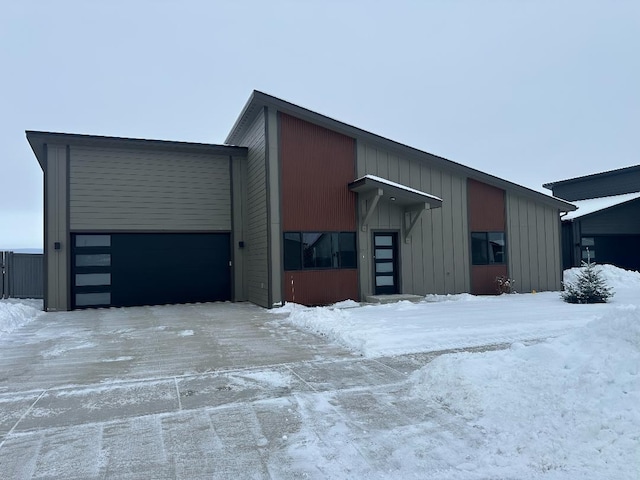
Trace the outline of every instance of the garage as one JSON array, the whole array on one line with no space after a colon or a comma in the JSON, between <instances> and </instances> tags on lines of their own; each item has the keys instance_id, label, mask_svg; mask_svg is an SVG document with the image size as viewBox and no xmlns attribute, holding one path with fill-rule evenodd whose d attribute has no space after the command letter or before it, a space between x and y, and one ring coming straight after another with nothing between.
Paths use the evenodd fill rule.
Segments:
<instances>
[{"instance_id":1,"label":"garage","mask_svg":"<svg viewBox=\"0 0 640 480\"><path fill-rule=\"evenodd\" d=\"M111 306L116 307L222 301L231 300L230 233L74 233L72 237L73 252L72 257L72 287L71 298L72 308L105 307Z\"/></svg>"}]
</instances>

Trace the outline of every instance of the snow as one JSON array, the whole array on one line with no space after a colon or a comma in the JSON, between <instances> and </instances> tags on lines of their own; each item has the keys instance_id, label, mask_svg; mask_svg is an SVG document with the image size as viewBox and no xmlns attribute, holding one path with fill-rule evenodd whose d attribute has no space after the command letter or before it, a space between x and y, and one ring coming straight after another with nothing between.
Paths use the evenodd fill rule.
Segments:
<instances>
[{"instance_id":1,"label":"snow","mask_svg":"<svg viewBox=\"0 0 640 480\"><path fill-rule=\"evenodd\" d=\"M640 198L640 192L618 195L570 202L579 208L578 209L563 216L561 220L570 220L574 219L627 202Z\"/></svg>"},{"instance_id":2,"label":"snow","mask_svg":"<svg viewBox=\"0 0 640 480\"><path fill-rule=\"evenodd\" d=\"M405 191L413 193L440 201L442 201L441 198L413 188L374 175L368 174L354 181L354 183L364 179L368 179L388 185Z\"/></svg>"},{"instance_id":3,"label":"snow","mask_svg":"<svg viewBox=\"0 0 640 480\"><path fill-rule=\"evenodd\" d=\"M99 457L144 459L151 465L165 465L181 447L192 463L213 451L217 459L230 450L244 476L263 478L322 478L555 479L637 479L640 466L640 274L605 265L596 267L616 295L608 304L578 305L563 303L558 291L482 297L467 294L427 296L419 303L404 302L374 306L348 301L317 309L291 304L275 310L266 323L269 329L297 327L314 332L360 355L339 360L331 358L169 379L142 379L133 383L97 385L52 391L40 402L34 398L27 417L34 418L56 398L65 406L77 396L118 412L127 407L123 392L130 392L139 416L56 429L12 432L0 446L3 456L24 455L25 462L34 461L43 439L56 442L56 460L39 459L40 471L55 475L76 462L80 455L95 459L86 463L81 475L96 479L106 460ZM16 330L41 314L41 302L30 300L1 300L0 305L0 333ZM160 409L174 404L172 393L179 388L184 394L178 412ZM68 342L66 350L91 347L84 338ZM145 450L128 451L132 438L144 439ZM158 313L177 316L179 307L158 307ZM197 338L201 330L178 329L179 335ZM565 271L564 282L574 282L578 268ZM147 403L139 402L145 387L155 395ZM214 402L199 409L188 405L197 399ZM65 355L59 346L52 344L48 356ZM458 350L499 344L501 349ZM348 375L364 375L362 383L349 381ZM245 400L242 391L256 396L254 401ZM416 365L409 353L425 360ZM176 463L187 472L194 465ZM226 395L231 403L223 404L221 398ZM126 308L113 312L126 316Z\"/></svg>"},{"instance_id":4,"label":"snow","mask_svg":"<svg viewBox=\"0 0 640 480\"><path fill-rule=\"evenodd\" d=\"M43 313L41 300L25 299L0 299L0 336L11 332L33 320Z\"/></svg>"},{"instance_id":5,"label":"snow","mask_svg":"<svg viewBox=\"0 0 640 480\"><path fill-rule=\"evenodd\" d=\"M555 479L592 478L637 479L640 465L640 274L607 265L598 266L604 279L617 293L616 299L605 305L570 305L561 301L557 292L484 298L468 295L428 296L419 304L402 303L345 310L333 307L291 310L289 322L321 334L368 357L512 341L509 348L496 351L453 353L439 356L410 376L402 401L420 405L419 410L433 410L427 422L392 431L364 432L361 442L351 438L340 448L328 447L325 442L289 449L301 462L336 455L335 465L322 471L329 478L342 478L349 451L371 448L392 452L385 464L396 478L421 476L443 479L510 478L546 478ZM303 425L311 425L328 404L339 403L333 395L325 395L311 403L303 413ZM341 410L324 433L332 441L345 441L339 417L349 415ZM353 462L354 477L372 475L371 466ZM297 441L310 442L317 433L303 427ZM565 271L565 282L573 282L578 269ZM548 338L526 346L525 340ZM394 394L382 402L400 401Z\"/></svg>"}]
</instances>

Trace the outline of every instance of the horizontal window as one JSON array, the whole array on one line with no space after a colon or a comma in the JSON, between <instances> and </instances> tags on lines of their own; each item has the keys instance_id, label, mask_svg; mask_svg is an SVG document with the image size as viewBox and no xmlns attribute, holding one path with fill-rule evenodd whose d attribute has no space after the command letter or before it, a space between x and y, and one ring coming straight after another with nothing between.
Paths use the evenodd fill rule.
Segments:
<instances>
[{"instance_id":1,"label":"horizontal window","mask_svg":"<svg viewBox=\"0 0 640 480\"><path fill-rule=\"evenodd\" d=\"M111 255L107 253L102 254L76 254L75 257L76 266L80 267L91 266L111 266Z\"/></svg>"},{"instance_id":2,"label":"horizontal window","mask_svg":"<svg viewBox=\"0 0 640 480\"><path fill-rule=\"evenodd\" d=\"M284 237L284 270L321 269L356 268L356 241L354 232L285 232Z\"/></svg>"},{"instance_id":3,"label":"horizontal window","mask_svg":"<svg viewBox=\"0 0 640 480\"><path fill-rule=\"evenodd\" d=\"M502 264L506 263L506 245L504 232L471 232L472 264L475 265Z\"/></svg>"},{"instance_id":4,"label":"horizontal window","mask_svg":"<svg viewBox=\"0 0 640 480\"><path fill-rule=\"evenodd\" d=\"M75 247L107 247L111 246L111 235L75 235Z\"/></svg>"},{"instance_id":5,"label":"horizontal window","mask_svg":"<svg viewBox=\"0 0 640 480\"><path fill-rule=\"evenodd\" d=\"M91 306L110 305L111 301L111 296L110 292L99 292L95 293L77 293L75 296L75 302L76 306Z\"/></svg>"},{"instance_id":6,"label":"horizontal window","mask_svg":"<svg viewBox=\"0 0 640 480\"><path fill-rule=\"evenodd\" d=\"M96 286L111 285L111 273L88 273L86 274L76 274L75 278L76 278L75 286Z\"/></svg>"}]
</instances>

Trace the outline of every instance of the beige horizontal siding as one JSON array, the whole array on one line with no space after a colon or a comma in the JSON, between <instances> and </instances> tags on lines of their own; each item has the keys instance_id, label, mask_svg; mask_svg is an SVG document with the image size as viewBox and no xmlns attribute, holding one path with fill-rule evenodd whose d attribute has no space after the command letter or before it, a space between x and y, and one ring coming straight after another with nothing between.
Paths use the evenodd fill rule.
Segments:
<instances>
[{"instance_id":1,"label":"beige horizontal siding","mask_svg":"<svg viewBox=\"0 0 640 480\"><path fill-rule=\"evenodd\" d=\"M84 147L71 147L71 157L69 185L70 205L70 230L104 230L203 231L231 229L231 198L229 157L194 154L169 153L119 149L100 149Z\"/></svg>"}]
</instances>

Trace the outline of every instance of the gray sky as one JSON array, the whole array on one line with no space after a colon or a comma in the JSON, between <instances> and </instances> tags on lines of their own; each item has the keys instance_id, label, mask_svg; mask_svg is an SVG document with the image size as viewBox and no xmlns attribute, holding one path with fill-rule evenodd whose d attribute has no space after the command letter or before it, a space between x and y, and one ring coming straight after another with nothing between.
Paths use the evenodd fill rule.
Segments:
<instances>
[{"instance_id":1,"label":"gray sky","mask_svg":"<svg viewBox=\"0 0 640 480\"><path fill-rule=\"evenodd\" d=\"M356 126L538 190L547 182L640 163L640 2L635 1L331 1L170 1L166 0L44 1L3 1L0 22L0 249L42 246L42 172L25 139L24 130L36 130L213 143L221 143L254 88Z\"/></svg>"}]
</instances>

